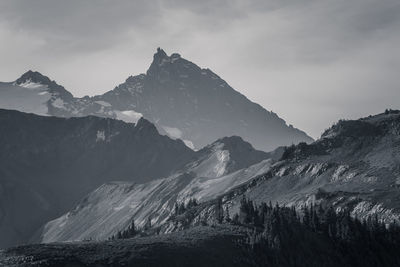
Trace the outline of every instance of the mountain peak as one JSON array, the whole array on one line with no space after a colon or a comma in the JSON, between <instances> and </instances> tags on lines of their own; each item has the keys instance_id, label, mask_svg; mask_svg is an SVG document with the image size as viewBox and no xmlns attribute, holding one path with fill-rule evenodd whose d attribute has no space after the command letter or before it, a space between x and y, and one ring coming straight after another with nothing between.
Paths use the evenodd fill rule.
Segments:
<instances>
[{"instance_id":1,"label":"mountain peak","mask_svg":"<svg viewBox=\"0 0 400 267\"><path fill-rule=\"evenodd\" d=\"M29 70L28 71L24 73L21 77L16 80L15 83L19 85L25 83L29 81L31 82L38 83L46 85L48 85L52 82L51 81L48 77L43 75L40 72Z\"/></svg>"},{"instance_id":2,"label":"mountain peak","mask_svg":"<svg viewBox=\"0 0 400 267\"><path fill-rule=\"evenodd\" d=\"M48 86L49 90L49 92L54 93L59 95L66 100L70 100L73 99L73 95L62 86L58 84L54 81L52 80L48 77L40 73L40 72L30 70L26 72L14 82L17 85L21 85L27 83L35 83L44 85Z\"/></svg>"},{"instance_id":3,"label":"mountain peak","mask_svg":"<svg viewBox=\"0 0 400 267\"><path fill-rule=\"evenodd\" d=\"M230 136L228 137L224 137L219 139L206 147L202 149L203 153L209 153L209 151L214 151L221 150L228 151L230 160L229 166L229 170L232 171L247 167L270 157L269 153L268 153L254 149L252 145L244 140L239 136Z\"/></svg>"},{"instance_id":4,"label":"mountain peak","mask_svg":"<svg viewBox=\"0 0 400 267\"><path fill-rule=\"evenodd\" d=\"M154 59L159 58L163 58L168 57L168 56L164 50L162 48L158 47L157 50L157 51L154 55Z\"/></svg>"},{"instance_id":5,"label":"mountain peak","mask_svg":"<svg viewBox=\"0 0 400 267\"><path fill-rule=\"evenodd\" d=\"M221 146L222 145L224 150L228 150L232 152L234 152L234 151L239 153L245 151L255 151L255 150L252 145L244 140L239 136L227 136L229 137L224 137L219 139L213 143L212 142L211 147Z\"/></svg>"},{"instance_id":6,"label":"mountain peak","mask_svg":"<svg viewBox=\"0 0 400 267\"><path fill-rule=\"evenodd\" d=\"M160 74L160 69L165 63L170 62L170 58L166 53L164 50L159 47L158 46L157 51L153 56L153 61L150 66L147 72L147 75L154 76L158 76L159 72Z\"/></svg>"},{"instance_id":7,"label":"mountain peak","mask_svg":"<svg viewBox=\"0 0 400 267\"><path fill-rule=\"evenodd\" d=\"M153 61L150 66L150 67L147 72L148 75L153 76L159 77L159 74L164 71L167 70L168 73L171 70L167 67L175 63L177 61L181 59L181 55L177 53L174 53L169 56L167 54L163 49L159 48L157 48L157 52L155 53L153 57Z\"/></svg>"},{"instance_id":8,"label":"mountain peak","mask_svg":"<svg viewBox=\"0 0 400 267\"><path fill-rule=\"evenodd\" d=\"M219 139L212 144L212 145L217 144L222 144L225 146L230 146L238 144L245 144L249 146L251 146L252 145L242 139L240 136L228 136Z\"/></svg>"}]
</instances>

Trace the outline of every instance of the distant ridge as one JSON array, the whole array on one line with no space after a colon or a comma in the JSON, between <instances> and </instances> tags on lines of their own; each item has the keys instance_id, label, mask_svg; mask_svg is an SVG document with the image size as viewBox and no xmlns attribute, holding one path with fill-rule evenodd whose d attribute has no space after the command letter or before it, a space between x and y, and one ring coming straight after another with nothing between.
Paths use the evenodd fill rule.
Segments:
<instances>
[{"instance_id":1,"label":"distant ridge","mask_svg":"<svg viewBox=\"0 0 400 267\"><path fill-rule=\"evenodd\" d=\"M154 123L159 131L175 139L182 139L188 147L199 149L222 137L235 135L240 136L251 143L256 148L266 151L270 151L280 146L314 141L306 133L287 125L285 121L276 114L265 109L259 105L250 101L243 95L236 91L225 81L209 69L203 69L175 53L170 56L162 49L158 48L146 73L128 77L124 83L103 94L92 97L74 98L65 88L38 72L28 71L13 83L0 83L0 108L12 109L44 115L50 115L62 117L73 117L91 115L114 118L134 123L142 116ZM29 86L29 90L23 87Z\"/></svg>"}]
</instances>

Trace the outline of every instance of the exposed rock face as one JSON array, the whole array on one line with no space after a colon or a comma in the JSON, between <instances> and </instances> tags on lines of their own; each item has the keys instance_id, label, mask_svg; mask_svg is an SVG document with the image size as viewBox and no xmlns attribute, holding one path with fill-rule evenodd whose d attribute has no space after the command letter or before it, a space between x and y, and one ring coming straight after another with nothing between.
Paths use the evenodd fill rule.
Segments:
<instances>
[{"instance_id":1,"label":"exposed rock face","mask_svg":"<svg viewBox=\"0 0 400 267\"><path fill-rule=\"evenodd\" d=\"M387 223L395 221L400 222L400 130L400 112L393 111L358 120L346 121L341 121L325 132L320 139L310 145L302 144L288 148L283 155L282 160L277 162L265 173L254 178L222 195L224 208L228 207L232 214L239 212L240 201L244 195L257 203L264 202L270 202L300 208L305 204L321 204L335 207L338 211L346 209L350 211L353 216L363 219L377 215L379 219ZM203 221L214 222L216 201L211 201L198 208L196 215L191 218L191 222L184 225L178 225L174 223L167 223L164 228L165 232L179 230L185 227L198 225Z\"/></svg>"}]
</instances>

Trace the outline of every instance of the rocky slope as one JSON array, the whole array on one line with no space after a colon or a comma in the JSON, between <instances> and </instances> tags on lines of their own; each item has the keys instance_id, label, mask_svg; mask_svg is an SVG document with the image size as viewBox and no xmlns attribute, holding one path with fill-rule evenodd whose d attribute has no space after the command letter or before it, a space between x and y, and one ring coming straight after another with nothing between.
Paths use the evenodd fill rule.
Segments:
<instances>
[{"instance_id":1,"label":"rocky slope","mask_svg":"<svg viewBox=\"0 0 400 267\"><path fill-rule=\"evenodd\" d=\"M197 152L195 157L180 170L167 178L162 178L148 183L140 184L128 182L112 182L103 185L83 199L74 209L60 217L46 224L33 241L46 242L80 240L104 240L110 237L120 230L128 227L133 219L138 226L143 228L149 218L153 226L161 225L168 219L176 203L186 203L191 199L195 199L201 202L209 200L247 181L258 174L265 173L273 157L280 156L255 150L250 145L239 137L227 137L219 140Z\"/></svg>"},{"instance_id":2,"label":"rocky slope","mask_svg":"<svg viewBox=\"0 0 400 267\"><path fill-rule=\"evenodd\" d=\"M49 229L56 229L56 225L79 231L78 221L91 218L90 226L97 227L96 222L105 222L102 227L106 229L120 221L140 220L141 210L149 207L154 213L149 211L143 218L154 215L153 226L148 232L151 236L120 240L95 242L58 243L24 246L0 251L0 263L9 266L119 266L133 264L137 266L178 266L188 264L195 266L266 266L322 266L397 266L400 261L398 252L400 228L390 228L385 233L392 233L389 238L384 235L381 227L372 221L367 224L353 225L349 236L342 228L340 237L332 237L329 229L325 231L312 230L298 214L293 214L293 210L270 206L275 211L266 216L268 223L263 226L241 224L237 225L221 224L216 219L218 210L228 210L231 216L243 213L239 208L244 196L258 204L269 201L300 208L305 204L320 204L326 208L333 206L337 212L348 210L350 215L361 219L376 215L383 223L399 222L399 191L398 182L400 155L400 111L389 111L383 114L352 121L340 121L325 132L320 139L310 145L304 144L288 147L278 160L271 160L238 170L241 166L222 161L224 148L229 150L229 155L235 154L230 143L237 138L223 139L197 153L199 158L185 167L193 176L182 179L172 176L166 179L167 184L160 186L161 181L156 181L139 186L114 183L104 185L91 194L67 215L62 217L65 221L53 221ZM169 199L164 199L152 206L147 204L156 196L168 196L162 190L170 191L169 183L174 188L180 185L174 181L185 181L194 182L195 186L182 185L189 190L174 192L174 200L184 201L191 197L199 199L200 204L186 210L183 214L164 219L161 203L169 203ZM240 178L244 179L220 191L220 180L233 181ZM217 166L212 173L203 171L204 161L210 166ZM204 173L214 178L202 180ZM321 225L329 223L327 214ZM123 210L122 215L116 216L118 209ZM107 217L118 219L107 221ZM145 187L153 188L146 192ZM342 220L345 226L349 221Z\"/></svg>"},{"instance_id":3,"label":"rocky slope","mask_svg":"<svg viewBox=\"0 0 400 267\"><path fill-rule=\"evenodd\" d=\"M0 83L0 108L13 109L40 114L67 117L92 115L118 119L134 123L142 116L154 123L160 132L166 134L175 139L182 139L186 145L192 148L199 149L222 137L236 135L242 137L258 149L270 151L281 145L288 145L302 141L309 142L313 140L303 132L286 124L277 114L268 111L259 105L252 102L235 90L226 82L210 70L201 68L177 54L167 55L162 49L158 49L146 74L132 76L114 89L103 94L91 97L75 98L61 86L39 73L30 71L26 73L13 83Z\"/></svg>"},{"instance_id":4,"label":"rocky slope","mask_svg":"<svg viewBox=\"0 0 400 267\"><path fill-rule=\"evenodd\" d=\"M400 191L399 187L400 167L400 111L390 111L385 113L357 120L345 121L340 121L325 132L320 139L310 145L301 144L287 148L281 160L273 164L268 171L221 195L224 209L228 208L232 214L238 212L241 199L245 196L257 203L270 202L288 206L294 206L299 209L305 204L321 204L325 206L333 206L337 211L344 210L349 210L353 216L363 219L376 216L385 223L400 222ZM203 222L215 223L215 211L216 201L212 200L196 208L189 221L179 224L172 222L166 222L162 231L167 232L179 230L201 224Z\"/></svg>"},{"instance_id":5,"label":"rocky slope","mask_svg":"<svg viewBox=\"0 0 400 267\"><path fill-rule=\"evenodd\" d=\"M26 242L37 228L42 224L68 210L77 201L89 192L104 183L113 180L120 180L140 182L150 181L174 172L186 164L195 156L195 152L191 150L180 140L173 140L158 133L154 125L144 119L140 119L137 124L128 124L117 120L95 117L71 118L70 119L40 116L7 110L0 110L0 237L0 247Z\"/></svg>"}]
</instances>

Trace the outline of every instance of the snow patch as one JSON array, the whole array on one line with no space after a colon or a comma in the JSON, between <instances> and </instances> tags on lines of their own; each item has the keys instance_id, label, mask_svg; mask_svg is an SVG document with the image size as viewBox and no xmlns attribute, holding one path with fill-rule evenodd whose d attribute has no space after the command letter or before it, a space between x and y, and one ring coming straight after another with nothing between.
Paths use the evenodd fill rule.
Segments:
<instances>
[{"instance_id":1,"label":"snow patch","mask_svg":"<svg viewBox=\"0 0 400 267\"><path fill-rule=\"evenodd\" d=\"M96 101L94 102L102 106L107 107L111 107L111 104L105 101Z\"/></svg>"},{"instance_id":2,"label":"snow patch","mask_svg":"<svg viewBox=\"0 0 400 267\"><path fill-rule=\"evenodd\" d=\"M96 138L96 142L105 141L105 132L103 131L99 131L101 130L97 131Z\"/></svg>"},{"instance_id":3,"label":"snow patch","mask_svg":"<svg viewBox=\"0 0 400 267\"><path fill-rule=\"evenodd\" d=\"M43 85L40 83L38 83L32 82L30 79L28 80L23 83L19 84L20 87L23 87L29 89L35 89L43 87L46 87L47 89L47 85Z\"/></svg>"},{"instance_id":4,"label":"snow patch","mask_svg":"<svg viewBox=\"0 0 400 267\"><path fill-rule=\"evenodd\" d=\"M170 138L178 139L182 137L182 131L177 128L165 126L161 126L163 130L165 130L167 132L168 136L172 137Z\"/></svg>"},{"instance_id":5,"label":"snow patch","mask_svg":"<svg viewBox=\"0 0 400 267\"><path fill-rule=\"evenodd\" d=\"M115 111L115 112L117 119L130 123L137 123L140 118L144 116L140 113L133 110L117 111L119 110Z\"/></svg>"},{"instance_id":6,"label":"snow patch","mask_svg":"<svg viewBox=\"0 0 400 267\"><path fill-rule=\"evenodd\" d=\"M192 149L192 150L196 150L194 145L193 142L192 142L189 140L182 140L186 146Z\"/></svg>"}]
</instances>

